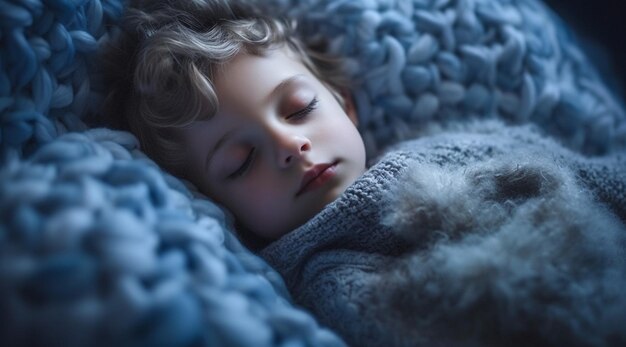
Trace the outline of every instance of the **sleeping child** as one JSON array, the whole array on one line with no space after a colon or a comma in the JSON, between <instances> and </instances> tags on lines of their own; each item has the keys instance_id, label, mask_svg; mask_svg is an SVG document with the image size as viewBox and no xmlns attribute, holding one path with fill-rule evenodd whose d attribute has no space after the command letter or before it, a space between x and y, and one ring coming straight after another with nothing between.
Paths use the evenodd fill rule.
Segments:
<instances>
[{"instance_id":1,"label":"sleeping child","mask_svg":"<svg viewBox=\"0 0 626 347\"><path fill-rule=\"evenodd\" d=\"M281 273L296 303L312 311L321 322L336 331L352 346L619 346L626 344L626 184L626 158L619 154L596 158L585 157L560 146L531 126L510 127L496 121L452 123L421 130L417 138L399 144L366 165L366 154L348 81L342 77L341 63L303 45L288 23L268 16L248 2L200 0L167 4L157 1L128 8L121 34L107 55L110 91L106 104L113 123L136 134L144 151L167 170L195 184L199 190L234 214L238 237Z\"/></svg>"}]
</instances>

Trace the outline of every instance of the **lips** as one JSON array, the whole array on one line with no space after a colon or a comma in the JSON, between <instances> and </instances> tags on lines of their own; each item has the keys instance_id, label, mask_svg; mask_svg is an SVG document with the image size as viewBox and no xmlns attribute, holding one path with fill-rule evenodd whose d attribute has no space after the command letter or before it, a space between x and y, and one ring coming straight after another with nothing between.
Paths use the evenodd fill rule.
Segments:
<instances>
[{"instance_id":1,"label":"lips","mask_svg":"<svg viewBox=\"0 0 626 347\"><path fill-rule=\"evenodd\" d=\"M314 166L310 169L306 171L302 179L301 184L296 196L298 196L308 191L316 188L324 183L334 175L334 169L337 164L337 162L330 163L318 164Z\"/></svg>"}]
</instances>

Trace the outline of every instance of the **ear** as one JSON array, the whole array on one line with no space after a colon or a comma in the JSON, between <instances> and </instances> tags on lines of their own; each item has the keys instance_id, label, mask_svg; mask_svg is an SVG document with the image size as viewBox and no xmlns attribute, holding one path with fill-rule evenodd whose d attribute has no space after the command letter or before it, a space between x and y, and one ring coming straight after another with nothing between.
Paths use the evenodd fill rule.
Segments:
<instances>
[{"instance_id":1,"label":"ear","mask_svg":"<svg viewBox=\"0 0 626 347\"><path fill-rule=\"evenodd\" d=\"M340 93L344 101L344 110L350 119L354 124L356 127L358 124L358 116L355 104L352 95L348 89L342 89Z\"/></svg>"}]
</instances>

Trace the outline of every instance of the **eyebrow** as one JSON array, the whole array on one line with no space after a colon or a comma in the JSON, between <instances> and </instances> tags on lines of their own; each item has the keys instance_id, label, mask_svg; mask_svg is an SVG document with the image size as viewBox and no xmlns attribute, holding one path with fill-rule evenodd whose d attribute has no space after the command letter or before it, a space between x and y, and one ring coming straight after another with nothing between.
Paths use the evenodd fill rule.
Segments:
<instances>
[{"instance_id":1,"label":"eyebrow","mask_svg":"<svg viewBox=\"0 0 626 347\"><path fill-rule=\"evenodd\" d=\"M304 76L304 74L296 74L281 81L268 95L265 100L268 101L274 99L280 93L285 89L293 84ZM227 141L232 135L235 129L231 129L224 134L216 143L212 149L208 151L205 161L204 166L204 172L208 172L209 165L214 155Z\"/></svg>"},{"instance_id":2,"label":"eyebrow","mask_svg":"<svg viewBox=\"0 0 626 347\"><path fill-rule=\"evenodd\" d=\"M214 147L208 152L205 161L205 165L204 172L208 172L210 162L215 153L218 151L231 136L234 131L234 129L230 129L232 130L227 131L216 143Z\"/></svg>"},{"instance_id":3,"label":"eyebrow","mask_svg":"<svg viewBox=\"0 0 626 347\"><path fill-rule=\"evenodd\" d=\"M304 77L304 74L296 74L281 81L270 93L266 99L266 101L268 101L274 99L279 93L283 92L283 89L285 89Z\"/></svg>"}]
</instances>

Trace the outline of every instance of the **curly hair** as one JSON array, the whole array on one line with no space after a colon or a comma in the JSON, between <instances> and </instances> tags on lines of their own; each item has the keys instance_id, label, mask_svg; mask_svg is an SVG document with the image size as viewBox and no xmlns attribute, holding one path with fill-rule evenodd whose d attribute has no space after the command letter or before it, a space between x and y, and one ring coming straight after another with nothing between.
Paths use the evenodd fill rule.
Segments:
<instances>
[{"instance_id":1,"label":"curly hair","mask_svg":"<svg viewBox=\"0 0 626 347\"><path fill-rule=\"evenodd\" d=\"M143 151L165 169L178 176L185 177L181 155L184 151L174 129L186 126L196 121L210 119L218 108L218 101L212 81L219 68L240 53L262 55L270 49L285 46L296 53L306 67L327 86L342 105L344 101L339 91L347 87L348 83L339 60L320 53L320 47L306 46L297 35L295 22L267 16L254 1L203 0L166 1L154 0L131 4L127 9L118 34L104 51L102 64L108 93L105 101L104 112L108 123L114 127L130 131L138 138Z\"/></svg>"}]
</instances>

